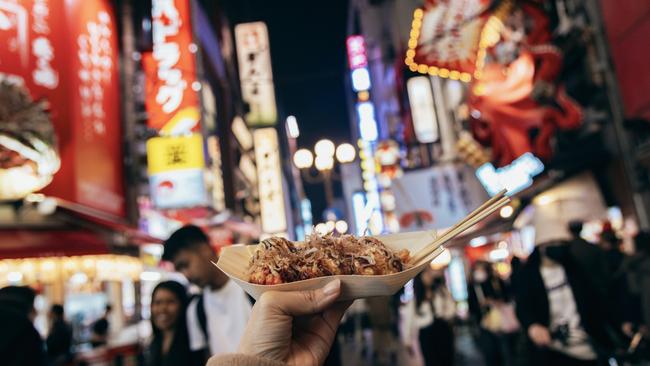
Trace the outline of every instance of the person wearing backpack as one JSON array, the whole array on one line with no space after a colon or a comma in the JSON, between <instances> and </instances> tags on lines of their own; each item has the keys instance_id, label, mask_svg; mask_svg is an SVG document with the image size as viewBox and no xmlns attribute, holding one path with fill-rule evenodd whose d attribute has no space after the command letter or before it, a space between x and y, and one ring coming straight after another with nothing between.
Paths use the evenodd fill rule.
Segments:
<instances>
[{"instance_id":1,"label":"person wearing backpack","mask_svg":"<svg viewBox=\"0 0 650 366\"><path fill-rule=\"evenodd\" d=\"M218 262L218 255L210 244L208 237L198 226L188 225L177 230L165 241L163 259L172 262L176 270L184 275L188 281L202 289L202 293L192 299L187 309L187 325L191 351L201 353L205 360L211 356L235 352L243 334L251 312L252 305L246 293L210 262Z\"/></svg>"}]
</instances>

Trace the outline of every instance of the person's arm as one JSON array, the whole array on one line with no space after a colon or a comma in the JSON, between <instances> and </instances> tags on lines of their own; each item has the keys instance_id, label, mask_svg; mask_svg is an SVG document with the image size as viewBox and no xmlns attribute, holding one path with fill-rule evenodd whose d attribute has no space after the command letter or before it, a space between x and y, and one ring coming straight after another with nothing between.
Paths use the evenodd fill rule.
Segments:
<instances>
[{"instance_id":1,"label":"person's arm","mask_svg":"<svg viewBox=\"0 0 650 366\"><path fill-rule=\"evenodd\" d=\"M270 291L264 293L254 307L236 355L214 357L209 360L208 366L257 365L281 366L285 363L299 365L316 365L324 362L335 339L336 330L345 311L351 302L335 303L341 292L341 280L334 280L319 290L282 292Z\"/></svg>"},{"instance_id":2,"label":"person's arm","mask_svg":"<svg viewBox=\"0 0 650 366\"><path fill-rule=\"evenodd\" d=\"M284 362L271 360L264 358L250 355L238 354L228 354L224 355L216 356L210 359L208 366L285 366L288 365Z\"/></svg>"}]
</instances>

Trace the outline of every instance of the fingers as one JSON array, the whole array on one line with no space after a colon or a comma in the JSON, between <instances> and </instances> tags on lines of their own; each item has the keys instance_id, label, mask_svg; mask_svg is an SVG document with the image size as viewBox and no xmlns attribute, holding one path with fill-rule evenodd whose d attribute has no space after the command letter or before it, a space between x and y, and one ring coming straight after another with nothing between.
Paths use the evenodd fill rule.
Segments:
<instances>
[{"instance_id":1,"label":"fingers","mask_svg":"<svg viewBox=\"0 0 650 366\"><path fill-rule=\"evenodd\" d=\"M335 302L336 298L340 295L341 287L341 281L337 279L330 282L321 289L305 291L277 292L271 291L264 293L260 299L260 303L265 307L271 309L275 309L287 315L296 316L310 315L322 312ZM337 306L341 318L347 307L341 309Z\"/></svg>"}]
</instances>

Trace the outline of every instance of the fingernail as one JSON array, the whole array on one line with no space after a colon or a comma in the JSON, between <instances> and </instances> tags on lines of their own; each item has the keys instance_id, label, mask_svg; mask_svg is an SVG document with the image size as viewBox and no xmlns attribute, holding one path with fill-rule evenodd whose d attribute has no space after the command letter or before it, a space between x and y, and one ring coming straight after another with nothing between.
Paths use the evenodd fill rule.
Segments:
<instances>
[{"instance_id":1,"label":"fingernail","mask_svg":"<svg viewBox=\"0 0 650 366\"><path fill-rule=\"evenodd\" d=\"M340 288L341 283L340 280L336 279L336 280L330 282L323 288L323 292L325 296L329 296L338 292Z\"/></svg>"}]
</instances>

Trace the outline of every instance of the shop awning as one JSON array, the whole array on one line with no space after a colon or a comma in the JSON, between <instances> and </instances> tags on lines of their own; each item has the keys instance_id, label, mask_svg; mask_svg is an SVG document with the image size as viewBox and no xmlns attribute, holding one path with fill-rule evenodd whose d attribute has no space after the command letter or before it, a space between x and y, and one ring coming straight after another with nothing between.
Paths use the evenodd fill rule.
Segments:
<instances>
[{"instance_id":1,"label":"shop awning","mask_svg":"<svg viewBox=\"0 0 650 366\"><path fill-rule=\"evenodd\" d=\"M109 249L109 244L105 238L100 234L87 230L36 230L18 229L0 230L0 259L11 259L43 257L91 255L107 254L111 253Z\"/></svg>"}]
</instances>

